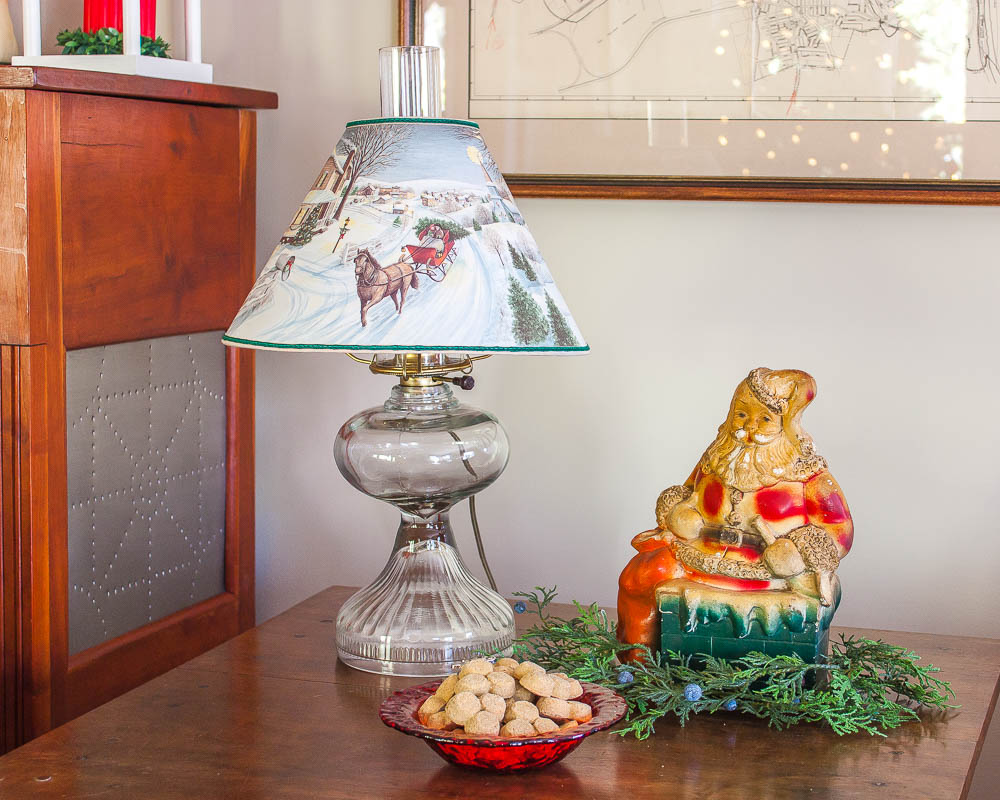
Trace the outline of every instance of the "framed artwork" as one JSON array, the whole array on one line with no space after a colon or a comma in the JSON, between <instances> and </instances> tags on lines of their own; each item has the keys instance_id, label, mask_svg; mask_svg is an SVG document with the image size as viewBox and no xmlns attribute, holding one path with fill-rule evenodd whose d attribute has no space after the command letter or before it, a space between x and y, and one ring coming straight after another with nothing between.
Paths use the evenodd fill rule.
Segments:
<instances>
[{"instance_id":1,"label":"framed artwork","mask_svg":"<svg viewBox=\"0 0 1000 800\"><path fill-rule=\"evenodd\" d=\"M438 45L444 61L444 116L476 120L515 194L528 196L637 197L1000 204L1000 148L995 147L1000 111L1000 0L717 0L684 4L673 0L399 0L400 43Z\"/></svg>"}]
</instances>

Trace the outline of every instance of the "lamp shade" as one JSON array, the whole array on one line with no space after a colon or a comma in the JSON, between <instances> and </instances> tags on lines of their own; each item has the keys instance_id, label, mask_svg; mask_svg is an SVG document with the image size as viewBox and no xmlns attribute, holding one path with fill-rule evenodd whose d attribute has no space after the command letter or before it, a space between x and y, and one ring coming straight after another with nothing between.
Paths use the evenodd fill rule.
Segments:
<instances>
[{"instance_id":1,"label":"lamp shade","mask_svg":"<svg viewBox=\"0 0 1000 800\"><path fill-rule=\"evenodd\" d=\"M224 338L227 344L259 348L313 350L561 353L586 351L587 346L474 122L433 118L390 118L350 122L332 154L325 162Z\"/></svg>"}]
</instances>

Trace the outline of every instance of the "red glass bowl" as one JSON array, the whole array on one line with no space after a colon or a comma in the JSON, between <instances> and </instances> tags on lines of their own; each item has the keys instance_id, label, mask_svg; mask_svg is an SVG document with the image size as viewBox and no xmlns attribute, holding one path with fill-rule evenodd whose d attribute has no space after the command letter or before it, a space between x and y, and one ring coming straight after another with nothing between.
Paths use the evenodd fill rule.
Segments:
<instances>
[{"instance_id":1,"label":"red glass bowl","mask_svg":"<svg viewBox=\"0 0 1000 800\"><path fill-rule=\"evenodd\" d=\"M627 709L625 700L613 691L594 684L583 683L584 693L579 699L592 707L593 715L591 721L570 729L549 735L515 739L492 736L471 737L461 730L449 732L429 729L419 723L416 712L430 694L434 693L442 681L433 681L396 692L381 703L379 715L383 723L404 733L421 738L446 761L462 766L501 771L512 771L544 767L560 760L581 744L586 737L610 727L623 718Z\"/></svg>"}]
</instances>

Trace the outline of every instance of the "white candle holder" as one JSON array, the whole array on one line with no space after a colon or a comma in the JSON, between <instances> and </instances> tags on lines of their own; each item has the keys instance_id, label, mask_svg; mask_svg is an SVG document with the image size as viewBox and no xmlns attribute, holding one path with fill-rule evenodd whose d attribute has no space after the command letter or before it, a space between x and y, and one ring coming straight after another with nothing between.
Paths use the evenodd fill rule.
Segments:
<instances>
[{"instance_id":1,"label":"white candle holder","mask_svg":"<svg viewBox=\"0 0 1000 800\"><path fill-rule=\"evenodd\" d=\"M206 83L213 81L213 66L202 62L201 0L185 0L185 36L186 60L140 55L140 0L123 0L123 55L42 55L40 0L23 0L22 10L24 55L12 57L13 66L39 66L105 72Z\"/></svg>"}]
</instances>

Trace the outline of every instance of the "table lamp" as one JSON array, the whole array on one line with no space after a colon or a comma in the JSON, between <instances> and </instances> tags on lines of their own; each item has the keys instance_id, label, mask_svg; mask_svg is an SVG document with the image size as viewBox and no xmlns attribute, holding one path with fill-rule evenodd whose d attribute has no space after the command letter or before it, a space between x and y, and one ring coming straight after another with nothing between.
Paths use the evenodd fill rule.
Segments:
<instances>
[{"instance_id":1,"label":"table lamp","mask_svg":"<svg viewBox=\"0 0 1000 800\"><path fill-rule=\"evenodd\" d=\"M509 440L495 416L458 402L451 387L472 388L472 362L495 353L577 354L588 349L475 123L440 118L440 56L433 47L393 47L380 50L382 118L349 122L223 339L229 345L264 349L345 351L376 373L399 378L385 404L359 413L342 425L334 446L339 470L356 489L398 507L401 518L390 558L377 579L346 601L337 620L337 654L347 665L376 673L418 676L448 675L452 666L483 652L501 651L512 643L515 628L509 603L470 574L457 550L448 509L494 482L507 464Z\"/></svg>"}]
</instances>

